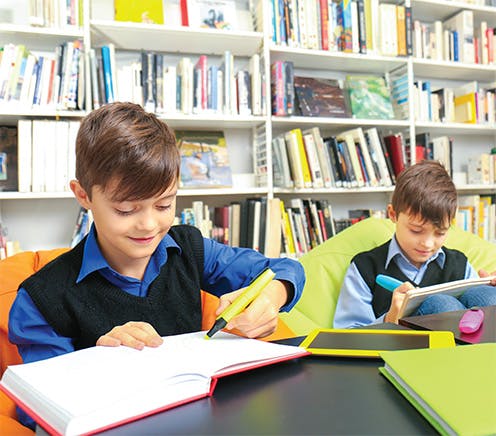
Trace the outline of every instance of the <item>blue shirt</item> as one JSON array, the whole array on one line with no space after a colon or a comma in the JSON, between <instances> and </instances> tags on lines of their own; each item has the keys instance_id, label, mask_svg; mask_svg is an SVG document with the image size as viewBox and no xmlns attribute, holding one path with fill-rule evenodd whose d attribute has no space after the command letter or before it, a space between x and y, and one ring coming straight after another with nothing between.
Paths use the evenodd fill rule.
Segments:
<instances>
[{"instance_id":1,"label":"blue shirt","mask_svg":"<svg viewBox=\"0 0 496 436\"><path fill-rule=\"evenodd\" d=\"M384 322L385 313L376 319L372 306L372 293L359 272L354 262L352 262L346 273L340 292L336 308L334 319L334 328L347 328L379 323ZM438 263L440 268L444 268L446 257L444 252L440 249L419 268L415 266L405 257L398 244L395 237L393 237L388 248L388 253L385 265L386 269L391 261L395 262L401 271L414 283L420 283L424 275L429 264L434 261ZM464 279L478 277L478 274L468 261L467 262Z\"/></svg>"},{"instance_id":2,"label":"blue shirt","mask_svg":"<svg viewBox=\"0 0 496 436\"><path fill-rule=\"evenodd\" d=\"M289 311L300 298L305 280L304 271L300 263L290 259L275 259L267 258L255 250L230 247L216 242L210 239L204 238L204 268L203 275L204 291L219 296L245 286L262 270L269 267L274 271L278 280L284 280L291 283L294 289L294 297L280 310ZM61 336L50 326L34 304L26 290L20 287L9 315L9 340L17 346L24 363L35 361L74 351L71 338ZM77 280L79 282L92 272L97 271L107 280L124 291L136 296L146 296L149 286L158 275L162 266L167 262L167 249L173 247L181 249L169 234L164 237L151 257L142 280L121 275L111 268L103 256L97 243L95 231L92 226L85 244L81 268Z\"/></svg>"}]
</instances>

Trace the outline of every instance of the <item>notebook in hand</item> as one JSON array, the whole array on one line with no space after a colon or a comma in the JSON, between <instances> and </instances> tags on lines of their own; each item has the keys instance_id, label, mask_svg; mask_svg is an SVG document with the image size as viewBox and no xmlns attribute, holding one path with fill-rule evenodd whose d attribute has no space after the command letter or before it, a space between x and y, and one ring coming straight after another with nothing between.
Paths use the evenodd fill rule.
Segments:
<instances>
[{"instance_id":1,"label":"notebook in hand","mask_svg":"<svg viewBox=\"0 0 496 436\"><path fill-rule=\"evenodd\" d=\"M164 343L158 348L146 348L140 351L126 347L94 347L31 363L9 366L2 377L0 388L51 434L77 435L96 432L195 400L212 395L218 378L246 370L287 360L308 354L303 348L244 338L220 331L212 340L204 340L205 332L196 332L188 334L164 337Z\"/></svg>"},{"instance_id":2,"label":"notebook in hand","mask_svg":"<svg viewBox=\"0 0 496 436\"><path fill-rule=\"evenodd\" d=\"M486 344L467 345L448 348L408 350L380 353L386 365L379 370L432 425L441 435L485 435L494 434L496 430L496 404L495 400L496 384L496 343L484 343Z\"/></svg>"},{"instance_id":3,"label":"notebook in hand","mask_svg":"<svg viewBox=\"0 0 496 436\"><path fill-rule=\"evenodd\" d=\"M486 285L490 284L491 280L495 278L494 276L490 276L484 278L466 279L443 283L426 287L412 289L406 292L406 295L397 318L405 317L413 314L427 297L437 293L441 293L451 295L458 297L462 295L467 289L480 285Z\"/></svg>"}]
</instances>

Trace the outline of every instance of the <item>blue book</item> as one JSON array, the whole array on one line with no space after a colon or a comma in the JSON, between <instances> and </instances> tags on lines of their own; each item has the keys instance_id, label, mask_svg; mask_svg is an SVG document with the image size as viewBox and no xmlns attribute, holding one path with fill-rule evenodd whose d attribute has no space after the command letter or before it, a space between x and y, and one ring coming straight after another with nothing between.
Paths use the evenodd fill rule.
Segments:
<instances>
[{"instance_id":1,"label":"blue book","mask_svg":"<svg viewBox=\"0 0 496 436\"><path fill-rule=\"evenodd\" d=\"M40 105L41 101L41 80L44 60L44 56L39 56L38 61L35 66L33 74L35 75L35 87L33 99L33 105Z\"/></svg>"},{"instance_id":2,"label":"blue book","mask_svg":"<svg viewBox=\"0 0 496 436\"><path fill-rule=\"evenodd\" d=\"M104 86L105 90L106 102L109 103L114 102L114 92L112 84L112 76L110 56L110 50L108 46L102 46L101 49L103 68Z\"/></svg>"},{"instance_id":3,"label":"blue book","mask_svg":"<svg viewBox=\"0 0 496 436\"><path fill-rule=\"evenodd\" d=\"M430 81L424 81L422 84L422 90L426 92L427 94L427 101L428 115L428 119L431 120L432 120L432 113L431 94L431 86Z\"/></svg>"},{"instance_id":4,"label":"blue book","mask_svg":"<svg viewBox=\"0 0 496 436\"><path fill-rule=\"evenodd\" d=\"M209 98L208 99L208 103L207 107L215 112L219 111L221 105L219 104L218 97L218 70L219 70L217 65L210 65L208 73L209 74L208 87L210 92L208 94Z\"/></svg>"},{"instance_id":5,"label":"blue book","mask_svg":"<svg viewBox=\"0 0 496 436\"><path fill-rule=\"evenodd\" d=\"M457 31L453 31L452 33L453 39L453 61L459 61L459 54L458 37L458 33Z\"/></svg>"}]
</instances>

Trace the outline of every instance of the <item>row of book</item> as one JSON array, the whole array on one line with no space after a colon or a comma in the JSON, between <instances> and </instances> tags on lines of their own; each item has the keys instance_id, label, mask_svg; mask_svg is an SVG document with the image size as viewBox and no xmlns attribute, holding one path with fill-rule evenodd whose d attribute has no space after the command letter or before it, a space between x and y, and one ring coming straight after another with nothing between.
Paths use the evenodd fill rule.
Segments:
<instances>
[{"instance_id":1,"label":"row of book","mask_svg":"<svg viewBox=\"0 0 496 436\"><path fill-rule=\"evenodd\" d=\"M79 121L31 120L18 120L18 126L6 126L0 127L0 191L29 192L63 192L69 190L69 181L75 177L75 144L77 133L79 129Z\"/></svg>"},{"instance_id":2,"label":"row of book","mask_svg":"<svg viewBox=\"0 0 496 436\"><path fill-rule=\"evenodd\" d=\"M445 21L437 20L432 23L427 23L415 20L413 24L414 56L418 58L431 59L439 61L450 61L481 64L491 64L495 61L496 40L495 29L484 20L476 23L474 19L473 10L464 10L457 13Z\"/></svg>"},{"instance_id":3,"label":"row of book","mask_svg":"<svg viewBox=\"0 0 496 436\"><path fill-rule=\"evenodd\" d=\"M30 0L28 3L28 24L38 27L61 28L70 26L81 27L83 15L82 9L83 5L83 0Z\"/></svg>"},{"instance_id":4,"label":"row of book","mask_svg":"<svg viewBox=\"0 0 496 436\"><path fill-rule=\"evenodd\" d=\"M72 42L66 42L56 47L54 53L36 55L22 44L5 44L0 52L0 105L5 105L9 108L29 109L39 107L47 107L62 110L84 109L84 61L82 41L76 40Z\"/></svg>"},{"instance_id":5,"label":"row of book","mask_svg":"<svg viewBox=\"0 0 496 436\"><path fill-rule=\"evenodd\" d=\"M90 61L92 104L96 108L103 104L115 101L129 101L142 105L147 111L159 113L207 113L253 115L262 115L265 109L262 94L263 84L259 54L255 54L249 59L248 67L235 69L234 58L231 52L226 51L222 57L213 61L206 55L201 55L196 59L189 57L182 57L177 64L167 66L167 58L164 54L143 51L137 60L117 68L115 58L115 46L109 43L98 50L90 49L89 54Z\"/></svg>"},{"instance_id":6,"label":"row of book","mask_svg":"<svg viewBox=\"0 0 496 436\"><path fill-rule=\"evenodd\" d=\"M270 9L271 15L271 32L272 40L275 44L292 47L354 53L365 53L389 56L406 56L412 54L411 10L409 6L391 4L377 0L323 0L319 1L307 0L272 0Z\"/></svg>"},{"instance_id":7,"label":"row of book","mask_svg":"<svg viewBox=\"0 0 496 436\"><path fill-rule=\"evenodd\" d=\"M496 199L494 195L467 195L459 196L458 201L458 208L455 221L455 225L484 239L489 241L494 242L496 238Z\"/></svg>"},{"instance_id":8,"label":"row of book","mask_svg":"<svg viewBox=\"0 0 496 436\"><path fill-rule=\"evenodd\" d=\"M335 219L331 205L326 199L296 198L285 201L279 198L249 198L242 201L234 201L227 205L223 206L210 207L202 201L193 201L191 207L186 207L180 211L175 223L193 225L200 229L204 237L212 238L221 243L235 247L245 247L255 249L270 257L284 256L297 258L313 249L340 231L357 222L370 216L385 217L385 210L376 211L364 209L350 210L347 218Z\"/></svg>"},{"instance_id":9,"label":"row of book","mask_svg":"<svg viewBox=\"0 0 496 436\"><path fill-rule=\"evenodd\" d=\"M323 137L318 126L303 130L296 128L274 137L272 142L274 186L287 189L344 187L345 188L390 186L394 184L396 176L406 166L403 162L404 145L396 139L395 135L382 136L376 128L363 129L359 128L350 129L335 135ZM401 158L401 166L397 161Z\"/></svg>"},{"instance_id":10,"label":"row of book","mask_svg":"<svg viewBox=\"0 0 496 436\"><path fill-rule=\"evenodd\" d=\"M467 178L466 182L469 184L473 184L492 185L496 184L496 149L492 148L490 152L472 155L468 157L467 164Z\"/></svg>"},{"instance_id":11,"label":"row of book","mask_svg":"<svg viewBox=\"0 0 496 436\"><path fill-rule=\"evenodd\" d=\"M395 111L395 107L404 107L404 93L395 93L393 98L391 93L392 89L396 91L396 81L400 79L405 80L403 74L396 77L373 75L347 75L344 81L335 79L294 76L294 64L290 61L276 61L271 66L271 88L272 114L278 116L285 116L298 115L305 116L368 119L393 119L397 116L404 118L408 114L403 110Z\"/></svg>"},{"instance_id":12,"label":"row of book","mask_svg":"<svg viewBox=\"0 0 496 436\"><path fill-rule=\"evenodd\" d=\"M476 81L472 81L453 87L444 87L432 89L430 81L425 81L417 80L414 84L413 92L414 110L415 120L420 121L449 122L455 122L477 124L492 124L496 122L496 83L481 84Z\"/></svg>"}]
</instances>

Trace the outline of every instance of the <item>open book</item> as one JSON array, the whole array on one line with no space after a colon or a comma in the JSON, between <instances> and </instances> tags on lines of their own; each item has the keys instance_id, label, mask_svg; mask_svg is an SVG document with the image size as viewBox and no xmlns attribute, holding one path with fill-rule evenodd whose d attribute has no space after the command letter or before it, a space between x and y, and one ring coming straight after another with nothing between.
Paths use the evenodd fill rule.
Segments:
<instances>
[{"instance_id":1,"label":"open book","mask_svg":"<svg viewBox=\"0 0 496 436\"><path fill-rule=\"evenodd\" d=\"M483 278L465 279L449 282L439 284L421 288L417 288L407 291L406 295L399 313L399 318L412 315L427 297L437 293L441 293L451 295L457 297L461 296L467 289L480 285L488 285L495 276L490 276Z\"/></svg>"},{"instance_id":2,"label":"open book","mask_svg":"<svg viewBox=\"0 0 496 436\"><path fill-rule=\"evenodd\" d=\"M244 338L220 331L212 340L204 340L205 332L164 337L164 342L159 348L146 348L140 351L126 347L94 347L31 363L9 366L2 377L0 388L51 434L78 435L102 430L211 395L219 377L309 354L303 348Z\"/></svg>"}]
</instances>

